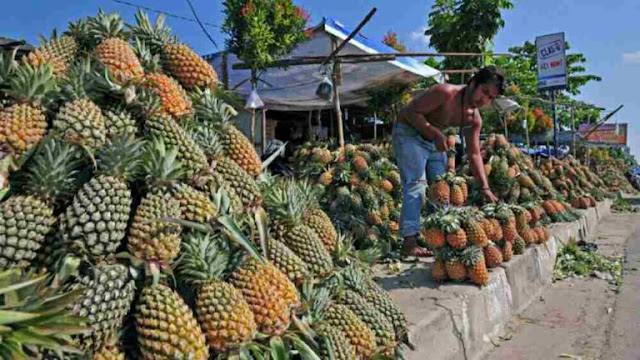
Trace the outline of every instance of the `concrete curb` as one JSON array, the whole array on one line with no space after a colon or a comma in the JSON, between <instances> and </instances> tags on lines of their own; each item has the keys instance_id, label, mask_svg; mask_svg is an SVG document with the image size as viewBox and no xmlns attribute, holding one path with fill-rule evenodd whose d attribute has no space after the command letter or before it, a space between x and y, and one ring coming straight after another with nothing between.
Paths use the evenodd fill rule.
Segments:
<instances>
[{"instance_id":1,"label":"concrete curb","mask_svg":"<svg viewBox=\"0 0 640 360\"><path fill-rule=\"evenodd\" d=\"M581 219L570 223L554 224L551 229L552 238L545 244L528 247L523 255L516 256L509 262L498 268L490 270L490 283L482 288L468 284L451 284L437 285L431 278L429 268L425 263L419 263L398 276L381 278L382 284L407 315L410 325L410 339L416 347L415 351L406 351L406 358L410 360L434 359L453 360L462 359L467 360L481 359L484 354L493 347L492 339L502 331L504 325L514 316L528 307L552 281L555 260L560 244L566 244L571 238L582 239L594 232L600 220L610 214L611 201L607 200L598 203L596 207L580 211L584 214Z\"/></svg>"}]
</instances>

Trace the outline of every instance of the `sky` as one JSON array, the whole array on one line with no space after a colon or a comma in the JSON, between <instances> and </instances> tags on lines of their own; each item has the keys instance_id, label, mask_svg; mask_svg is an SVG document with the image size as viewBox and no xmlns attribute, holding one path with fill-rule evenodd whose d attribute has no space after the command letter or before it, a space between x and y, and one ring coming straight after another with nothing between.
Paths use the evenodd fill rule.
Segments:
<instances>
[{"instance_id":1,"label":"sky","mask_svg":"<svg viewBox=\"0 0 640 360\"><path fill-rule=\"evenodd\" d=\"M571 46L570 52L582 52L587 58L587 72L603 77L601 82L591 83L582 89L578 99L612 110L621 104L625 107L615 115L610 122L630 123L629 142L633 154L640 159L640 48L640 0L533 0L525 1L513 0L514 9L502 12L506 27L501 29L495 39L495 52L506 52L509 47L519 45L528 40L533 41L536 36L563 31ZM372 7L377 7L377 12L361 33L372 39L381 39L390 28L397 32L400 39L413 51L430 51L428 38L423 35L433 0L293 0L311 14L310 24L315 24L324 17L331 17L352 28L365 16ZM64 29L69 21L96 13L98 8L119 12L126 21L132 21L135 8L112 0L30 0L14 1L4 0L0 20L2 27L0 35L23 39L37 45L39 34L48 36L53 28ZM192 46L199 53L204 54L219 51L209 40L196 23L168 17L167 22L184 42ZM191 0L202 21L216 25L206 27L221 50L224 46L224 35L220 32L219 25L223 21L222 1L210 0ZM138 5L145 6L192 18L187 0L125 0Z\"/></svg>"}]
</instances>

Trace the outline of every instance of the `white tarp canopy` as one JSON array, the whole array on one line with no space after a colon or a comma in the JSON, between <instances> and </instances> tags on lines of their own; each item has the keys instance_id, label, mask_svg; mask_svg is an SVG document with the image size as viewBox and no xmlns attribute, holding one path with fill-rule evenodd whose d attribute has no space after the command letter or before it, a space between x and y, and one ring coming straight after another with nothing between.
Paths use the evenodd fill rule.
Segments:
<instances>
[{"instance_id":1,"label":"white tarp canopy","mask_svg":"<svg viewBox=\"0 0 640 360\"><path fill-rule=\"evenodd\" d=\"M315 91L325 74L331 79L331 68L318 65L299 65L286 68L271 68L258 76L265 82L258 82L258 94L268 109L287 111L300 111L316 109L331 108L333 104L316 96ZM379 62L341 63L342 81L339 91L341 105L364 105L368 99L367 91L386 84L415 82L423 78L433 78L438 82L443 82L443 73L411 57L397 57L396 60ZM339 22L331 19L324 19L314 30L309 40L302 43L292 51L289 57L320 56L330 55L332 49L331 35L343 41L352 31ZM357 33L340 52L340 54L366 54L395 53L395 50L378 41L373 41ZM232 65L241 61L233 54L228 54L226 63L229 87L233 88L244 81L236 90L241 95L247 96L251 92L250 75L250 70L233 70ZM222 66L223 60L222 52L206 56L219 75L223 74Z\"/></svg>"}]
</instances>

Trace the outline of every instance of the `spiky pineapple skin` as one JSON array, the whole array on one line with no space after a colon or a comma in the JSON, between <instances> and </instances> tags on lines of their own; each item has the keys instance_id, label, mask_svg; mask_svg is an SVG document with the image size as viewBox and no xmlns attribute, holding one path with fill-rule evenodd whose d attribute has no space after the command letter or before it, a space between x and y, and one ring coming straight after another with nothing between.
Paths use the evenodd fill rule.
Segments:
<instances>
[{"instance_id":1,"label":"spiky pineapple skin","mask_svg":"<svg viewBox=\"0 0 640 360\"><path fill-rule=\"evenodd\" d=\"M45 115L42 110L25 104L14 104L0 111L0 143L7 143L13 152L19 155L27 151L40 141L46 132L47 124Z\"/></svg>"},{"instance_id":2,"label":"spiky pineapple skin","mask_svg":"<svg viewBox=\"0 0 640 360\"><path fill-rule=\"evenodd\" d=\"M472 221L468 223L466 230L467 237L470 242L481 247L487 246L489 240L487 235L484 230L484 229L480 223L475 221Z\"/></svg>"},{"instance_id":3,"label":"spiky pineapple skin","mask_svg":"<svg viewBox=\"0 0 640 360\"><path fill-rule=\"evenodd\" d=\"M304 225L288 226L284 225L280 225L275 227L275 239L282 242L304 261L312 275L321 276L330 272L334 266L330 255L316 234L308 227Z\"/></svg>"},{"instance_id":4,"label":"spiky pineapple skin","mask_svg":"<svg viewBox=\"0 0 640 360\"><path fill-rule=\"evenodd\" d=\"M462 188L458 185L453 185L451 188L450 199L451 205L456 206L462 206L464 203L464 194Z\"/></svg>"},{"instance_id":5,"label":"spiky pineapple skin","mask_svg":"<svg viewBox=\"0 0 640 360\"><path fill-rule=\"evenodd\" d=\"M182 85L188 90L192 90L197 87L216 87L218 82L218 77L211 65L186 45L182 44L168 44L163 47L163 59L165 66L172 75L179 80Z\"/></svg>"},{"instance_id":6,"label":"spiky pineapple skin","mask_svg":"<svg viewBox=\"0 0 640 360\"><path fill-rule=\"evenodd\" d=\"M243 205L247 208L253 208L262 204L262 198L259 187L253 178L246 173L242 168L225 156L216 157L212 162L212 166L215 172L221 175L222 179L235 189L239 196L241 197Z\"/></svg>"},{"instance_id":7,"label":"spiky pineapple skin","mask_svg":"<svg viewBox=\"0 0 640 360\"><path fill-rule=\"evenodd\" d=\"M262 171L261 167L262 165L260 158L251 142L242 132L232 125L225 125L221 132L221 142L224 148L225 154L234 162L247 172L252 177L258 177Z\"/></svg>"},{"instance_id":8,"label":"spiky pineapple skin","mask_svg":"<svg viewBox=\"0 0 640 360\"><path fill-rule=\"evenodd\" d=\"M116 83L120 84L124 84L130 81L138 80L143 76L144 72L139 60L128 42L122 39L116 38L107 38L100 42L95 50L95 54L102 64L108 71Z\"/></svg>"},{"instance_id":9,"label":"spiky pineapple skin","mask_svg":"<svg viewBox=\"0 0 640 360\"><path fill-rule=\"evenodd\" d=\"M207 158L202 150L192 138L188 136L184 129L173 119L168 115L160 113L156 113L148 118L145 123L148 128L151 135L158 136L164 140L167 145L178 148L178 159L184 164L187 171L187 175L190 176L204 171L208 166Z\"/></svg>"},{"instance_id":10,"label":"spiky pineapple skin","mask_svg":"<svg viewBox=\"0 0 640 360\"><path fill-rule=\"evenodd\" d=\"M336 328L327 324L324 324L314 329L316 334L323 339L319 342L320 352L319 354L322 360L351 360L356 359L356 354L355 349L339 329ZM332 358L329 352L329 345L333 351L333 356Z\"/></svg>"},{"instance_id":11,"label":"spiky pineapple skin","mask_svg":"<svg viewBox=\"0 0 640 360\"><path fill-rule=\"evenodd\" d=\"M63 239L67 242L80 241L93 259L101 259L115 252L125 235L128 221L130 217L132 199L131 192L128 188L127 184L115 177L104 175L100 175L85 183L75 196L72 203L61 218L61 224Z\"/></svg>"},{"instance_id":12,"label":"spiky pineapple skin","mask_svg":"<svg viewBox=\"0 0 640 360\"><path fill-rule=\"evenodd\" d=\"M211 281L202 286L198 292L195 306L197 319L207 339L209 346L219 353L226 352L239 346L252 339L257 330L257 326L250 308L239 290L235 289L232 285L224 282Z\"/></svg>"},{"instance_id":13,"label":"spiky pineapple skin","mask_svg":"<svg viewBox=\"0 0 640 360\"><path fill-rule=\"evenodd\" d=\"M273 286L271 281L265 277L266 273L261 266L256 266L255 262L249 261L234 270L231 274L229 282L236 288L242 292L243 296L249 305L254 315L255 320L259 330L264 333L271 335L280 335L287 329L290 323L290 310L289 301L281 296L277 288Z\"/></svg>"},{"instance_id":14,"label":"spiky pineapple skin","mask_svg":"<svg viewBox=\"0 0 640 360\"><path fill-rule=\"evenodd\" d=\"M431 185L428 190L428 196L430 201L436 204L441 205L448 205L450 202L450 188L448 184L444 181L440 180Z\"/></svg>"},{"instance_id":15,"label":"spiky pineapple skin","mask_svg":"<svg viewBox=\"0 0 640 360\"><path fill-rule=\"evenodd\" d=\"M267 257L277 268L288 276L290 280L297 284L301 284L305 279L309 278L310 275L306 265L294 252L281 242L271 239L267 239Z\"/></svg>"},{"instance_id":16,"label":"spiky pineapple skin","mask_svg":"<svg viewBox=\"0 0 640 360\"><path fill-rule=\"evenodd\" d=\"M137 125L129 112L124 109L122 109L115 107L111 107L103 110L103 114L106 132L106 137L111 140L125 136L134 136L137 131Z\"/></svg>"},{"instance_id":17,"label":"spiky pineapple skin","mask_svg":"<svg viewBox=\"0 0 640 360\"><path fill-rule=\"evenodd\" d=\"M372 330L375 336L377 347L383 349L383 353L390 354L395 346L396 342L394 328L387 318L377 311L375 307L367 302L364 298L355 292L347 289L344 293L341 299L340 303L346 306L361 320L366 324L368 328Z\"/></svg>"},{"instance_id":18,"label":"spiky pineapple skin","mask_svg":"<svg viewBox=\"0 0 640 360\"><path fill-rule=\"evenodd\" d=\"M180 247L181 226L175 223L167 221L165 218L180 218L181 216L179 204L169 193L149 192L142 200L136 211L130 231L128 239L128 247L130 252L137 257L147 260L154 260L167 263L173 260L178 254Z\"/></svg>"},{"instance_id":19,"label":"spiky pineapple skin","mask_svg":"<svg viewBox=\"0 0 640 360\"><path fill-rule=\"evenodd\" d=\"M434 281L439 282L443 282L447 280L448 278L445 262L441 260L436 260L433 264L431 268L431 274Z\"/></svg>"},{"instance_id":20,"label":"spiky pineapple skin","mask_svg":"<svg viewBox=\"0 0 640 360\"><path fill-rule=\"evenodd\" d=\"M447 274L449 278L455 281L460 281L464 280L467 276L467 270L461 261L457 260L449 260L445 262L445 267Z\"/></svg>"},{"instance_id":21,"label":"spiky pineapple skin","mask_svg":"<svg viewBox=\"0 0 640 360\"><path fill-rule=\"evenodd\" d=\"M197 190L190 186L185 184L179 184L174 192L173 198L178 201L180 208L182 219L200 223L209 223L216 215L218 211L215 205L211 200L204 192Z\"/></svg>"},{"instance_id":22,"label":"spiky pineapple skin","mask_svg":"<svg viewBox=\"0 0 640 360\"><path fill-rule=\"evenodd\" d=\"M493 268L499 266L503 261L502 253L498 247L494 245L490 244L483 249L485 261L488 268Z\"/></svg>"},{"instance_id":23,"label":"spiky pineapple skin","mask_svg":"<svg viewBox=\"0 0 640 360\"><path fill-rule=\"evenodd\" d=\"M143 83L145 88L153 89L160 99L164 111L176 118L187 116L193 113L193 105L189 97L186 92L175 79L160 73L144 74Z\"/></svg>"},{"instance_id":24,"label":"spiky pineapple skin","mask_svg":"<svg viewBox=\"0 0 640 360\"><path fill-rule=\"evenodd\" d=\"M104 346L94 354L92 360L126 360L124 355L117 346L109 345L111 346Z\"/></svg>"},{"instance_id":25,"label":"spiky pineapple skin","mask_svg":"<svg viewBox=\"0 0 640 360\"><path fill-rule=\"evenodd\" d=\"M23 58L23 62L28 64L34 68L46 63L51 65L55 77L64 77L69 66L76 54L77 50L77 45L74 39L68 36L62 36L58 38L55 38L44 44Z\"/></svg>"},{"instance_id":26,"label":"spiky pineapple skin","mask_svg":"<svg viewBox=\"0 0 640 360\"><path fill-rule=\"evenodd\" d=\"M319 209L313 209L306 213L302 218L302 223L314 231L322 241L325 247L328 251L332 251L335 247L338 235L336 230L331 220L323 210Z\"/></svg>"},{"instance_id":27,"label":"spiky pineapple skin","mask_svg":"<svg viewBox=\"0 0 640 360\"><path fill-rule=\"evenodd\" d=\"M96 148L101 146L105 143L106 137L106 130L103 116L100 108L89 99L78 99L66 103L61 107L53 123L54 131L58 133L67 141L71 143Z\"/></svg>"},{"instance_id":28,"label":"spiky pineapple skin","mask_svg":"<svg viewBox=\"0 0 640 360\"><path fill-rule=\"evenodd\" d=\"M162 284L156 284L144 288L141 293L138 302L136 318L136 330L138 334L138 343L143 360L149 360L187 358L198 360L206 360L210 357L205 338L192 312L176 292Z\"/></svg>"},{"instance_id":29,"label":"spiky pineapple skin","mask_svg":"<svg viewBox=\"0 0 640 360\"><path fill-rule=\"evenodd\" d=\"M370 356L375 352L376 346L376 340L375 335L372 330L347 307L340 304L333 304L325 311L324 316L328 324L340 330L349 341L354 348L358 357L366 358Z\"/></svg>"},{"instance_id":30,"label":"spiky pineapple skin","mask_svg":"<svg viewBox=\"0 0 640 360\"><path fill-rule=\"evenodd\" d=\"M467 236L463 229L457 229L455 232L446 234L446 240L447 242L452 248L457 249L462 249L466 246L467 242Z\"/></svg>"},{"instance_id":31,"label":"spiky pineapple skin","mask_svg":"<svg viewBox=\"0 0 640 360\"><path fill-rule=\"evenodd\" d=\"M427 228L423 233L425 238L428 245L434 248L440 248L444 246L446 242L445 235L440 229L436 228Z\"/></svg>"},{"instance_id":32,"label":"spiky pineapple skin","mask_svg":"<svg viewBox=\"0 0 640 360\"><path fill-rule=\"evenodd\" d=\"M125 317L129 312L135 296L135 282L130 278L128 268L120 264L107 265L103 264L91 269L87 275L82 277L70 286L71 289L80 288L84 289L83 295L70 307L73 314L87 318L87 326L91 327L91 334L80 336L77 341L82 349L89 351L96 351L117 337Z\"/></svg>"},{"instance_id":33,"label":"spiky pineapple skin","mask_svg":"<svg viewBox=\"0 0 640 360\"><path fill-rule=\"evenodd\" d=\"M37 253L45 240L45 236L50 232L55 221L53 214L53 210L40 200L32 196L13 196L0 204L0 268L6 268L22 264L25 265L37 257Z\"/></svg>"}]
</instances>

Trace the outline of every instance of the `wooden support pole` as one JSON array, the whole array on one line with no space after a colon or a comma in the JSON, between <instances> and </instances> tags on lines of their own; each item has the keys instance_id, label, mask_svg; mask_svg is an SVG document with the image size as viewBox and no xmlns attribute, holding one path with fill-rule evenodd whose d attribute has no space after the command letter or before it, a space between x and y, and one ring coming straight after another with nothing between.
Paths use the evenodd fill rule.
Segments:
<instances>
[{"instance_id":1,"label":"wooden support pole","mask_svg":"<svg viewBox=\"0 0 640 360\"><path fill-rule=\"evenodd\" d=\"M322 58L314 58L310 59L304 58L297 58L277 60L267 65L267 68L279 68L291 66L323 64L324 62L324 57ZM377 62L383 62L396 60L396 55L386 55L368 54L364 57L341 60L344 63L354 63ZM249 65L242 63L236 63L231 67L236 70L249 69Z\"/></svg>"},{"instance_id":2,"label":"wooden support pole","mask_svg":"<svg viewBox=\"0 0 640 360\"><path fill-rule=\"evenodd\" d=\"M265 107L263 107L262 110L261 135L262 134L261 147L262 152L261 155L264 155L266 151L267 142L266 129L266 113L267 111Z\"/></svg>"},{"instance_id":3,"label":"wooden support pole","mask_svg":"<svg viewBox=\"0 0 640 360\"><path fill-rule=\"evenodd\" d=\"M307 118L307 140L309 141L313 141L314 139L315 141L313 133L314 135L312 120L312 110L309 110Z\"/></svg>"},{"instance_id":4,"label":"wooden support pole","mask_svg":"<svg viewBox=\"0 0 640 360\"><path fill-rule=\"evenodd\" d=\"M228 62L228 53L226 50L222 55L222 75L223 89L228 91L229 87L229 83Z\"/></svg>"},{"instance_id":5,"label":"wooden support pole","mask_svg":"<svg viewBox=\"0 0 640 360\"><path fill-rule=\"evenodd\" d=\"M344 148L345 143L344 141L343 120L340 105L339 91L339 87L341 82L340 65L340 60L337 59L334 63L333 70L333 91L334 95L333 98L335 114L336 114L338 133L338 141L340 149ZM332 47L335 53L338 46L336 38L332 36Z\"/></svg>"}]
</instances>

